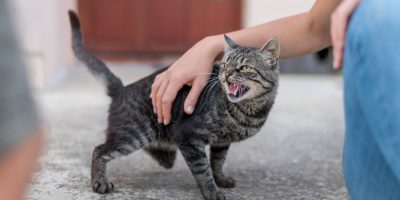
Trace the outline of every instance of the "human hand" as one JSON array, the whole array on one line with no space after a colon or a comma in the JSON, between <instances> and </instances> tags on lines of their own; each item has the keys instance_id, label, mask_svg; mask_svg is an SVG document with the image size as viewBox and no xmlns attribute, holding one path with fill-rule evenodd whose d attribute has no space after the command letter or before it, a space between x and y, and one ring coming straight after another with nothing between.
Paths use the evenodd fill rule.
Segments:
<instances>
[{"instance_id":1,"label":"human hand","mask_svg":"<svg viewBox=\"0 0 400 200\"><path fill-rule=\"evenodd\" d=\"M224 45L219 43L219 41L223 41L221 36L210 36L200 41L191 48L164 72L156 76L152 86L150 97L151 98L154 111L157 115L158 119L158 123L164 123L164 125L169 125L171 118L171 108L178 92L185 84L191 86L191 89L184 103L184 109L187 114L192 114L193 111L198 99L210 76L212 71L212 66L215 59L222 50Z\"/></svg>"},{"instance_id":2,"label":"human hand","mask_svg":"<svg viewBox=\"0 0 400 200\"><path fill-rule=\"evenodd\" d=\"M331 37L333 48L333 68L338 69L342 68L344 47L346 36L347 27L349 19L354 10L359 4L360 0L343 0L340 4L331 15Z\"/></svg>"}]
</instances>

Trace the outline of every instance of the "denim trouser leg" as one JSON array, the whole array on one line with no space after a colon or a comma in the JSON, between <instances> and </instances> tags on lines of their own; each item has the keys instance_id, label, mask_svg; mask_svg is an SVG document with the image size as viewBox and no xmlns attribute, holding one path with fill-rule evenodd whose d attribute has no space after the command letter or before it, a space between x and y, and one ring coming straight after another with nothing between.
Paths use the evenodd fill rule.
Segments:
<instances>
[{"instance_id":1,"label":"denim trouser leg","mask_svg":"<svg viewBox=\"0 0 400 200\"><path fill-rule=\"evenodd\" d=\"M347 37L344 68L345 90L345 102L346 132L343 157L343 167L346 185L352 200L373 200L400 199L400 13L398 9L400 5L400 1L394 0L363 0L351 19Z\"/></svg>"}]
</instances>

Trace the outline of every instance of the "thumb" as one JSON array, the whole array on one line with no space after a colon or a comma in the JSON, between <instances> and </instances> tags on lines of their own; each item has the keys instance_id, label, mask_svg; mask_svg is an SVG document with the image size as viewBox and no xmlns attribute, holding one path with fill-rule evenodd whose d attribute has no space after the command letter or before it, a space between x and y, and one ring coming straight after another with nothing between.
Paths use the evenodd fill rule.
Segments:
<instances>
[{"instance_id":1,"label":"thumb","mask_svg":"<svg viewBox=\"0 0 400 200\"><path fill-rule=\"evenodd\" d=\"M187 114L192 114L193 112L199 97L202 91L206 84L208 79L207 78L203 76L204 77L199 77L194 80L192 87L187 97L186 98L184 105L184 109Z\"/></svg>"}]
</instances>

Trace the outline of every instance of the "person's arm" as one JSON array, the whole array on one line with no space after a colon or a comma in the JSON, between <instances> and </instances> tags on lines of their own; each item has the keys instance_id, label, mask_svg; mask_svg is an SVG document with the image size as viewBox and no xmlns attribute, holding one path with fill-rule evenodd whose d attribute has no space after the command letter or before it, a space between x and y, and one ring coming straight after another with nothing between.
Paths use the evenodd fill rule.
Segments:
<instances>
[{"instance_id":1,"label":"person's arm","mask_svg":"<svg viewBox=\"0 0 400 200\"><path fill-rule=\"evenodd\" d=\"M281 44L281 57L285 58L298 56L317 51L330 45L330 16L333 11L340 2L340 0L318 0L309 12L277 20L253 27L229 33L229 36L243 46L252 46L256 47L260 46L271 37L277 37ZM167 70L157 76L152 86L151 96L154 110L157 114L159 123L169 124L171 117L171 106L178 92L184 84L191 85L192 89L185 101L184 108L186 113L191 114L202 90L206 84L211 70L212 64L215 59L223 50L224 44L222 35L216 35L207 37L199 42L190 49L181 57Z\"/></svg>"}]
</instances>

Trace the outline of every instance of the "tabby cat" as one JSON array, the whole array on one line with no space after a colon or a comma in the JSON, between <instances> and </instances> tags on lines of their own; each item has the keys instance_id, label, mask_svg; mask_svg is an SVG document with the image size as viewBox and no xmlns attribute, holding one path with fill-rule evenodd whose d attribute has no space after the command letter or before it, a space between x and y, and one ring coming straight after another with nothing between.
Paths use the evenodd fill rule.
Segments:
<instances>
[{"instance_id":1,"label":"tabby cat","mask_svg":"<svg viewBox=\"0 0 400 200\"><path fill-rule=\"evenodd\" d=\"M151 100L149 96L154 78L164 70L158 71L134 83L124 86L120 79L109 70L104 63L86 51L83 45L79 19L74 12L70 10L69 15L72 28L72 47L77 58L84 63L91 72L105 83L108 93L112 100L109 110L108 121L108 127L106 131L106 141L94 149L92 158L91 175L91 185L93 190L98 193L109 193L114 189L114 185L106 179L106 166L109 161L120 156L127 155L142 148L146 151L162 166L166 168L172 168L178 148L181 152L195 179L204 199L225 199L224 193L217 187L230 188L235 186L235 180L224 173L223 166L230 143L244 140L256 134L264 124L274 102L277 90L279 69L277 61L280 49L279 44L276 38L271 39L260 48L242 47L225 35L226 47L220 65L214 65L210 80L200 98L197 106L192 115L185 115L183 108L183 103L191 87L186 86L179 92L173 106L171 123L167 126L157 123L157 118L153 111ZM210 161L208 162L205 146L210 144Z\"/></svg>"}]
</instances>

